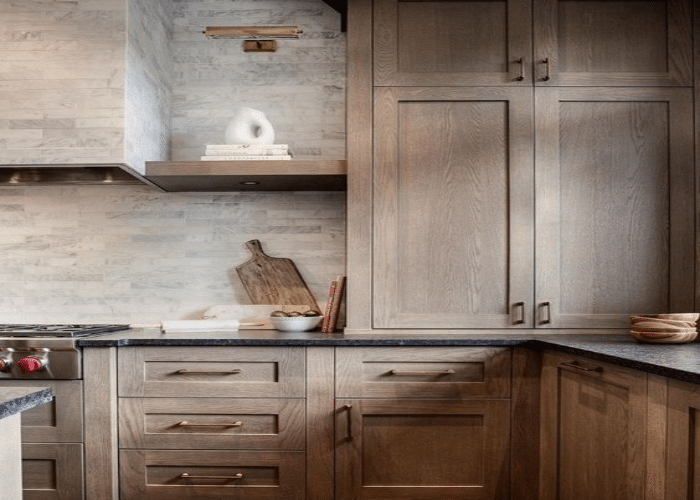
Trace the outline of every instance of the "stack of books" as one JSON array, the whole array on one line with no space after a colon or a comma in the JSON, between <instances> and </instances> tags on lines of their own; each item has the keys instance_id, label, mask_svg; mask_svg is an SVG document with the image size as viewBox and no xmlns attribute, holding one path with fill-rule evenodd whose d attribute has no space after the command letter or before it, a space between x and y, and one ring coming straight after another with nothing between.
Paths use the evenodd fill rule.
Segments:
<instances>
[{"instance_id":1,"label":"stack of books","mask_svg":"<svg viewBox=\"0 0 700 500\"><path fill-rule=\"evenodd\" d=\"M321 333L332 333L338 328L338 319L340 310L340 306L343 296L345 287L346 277L341 275L331 282L323 320L321 324Z\"/></svg>"},{"instance_id":2,"label":"stack of books","mask_svg":"<svg viewBox=\"0 0 700 500\"><path fill-rule=\"evenodd\" d=\"M229 161L252 160L290 160L292 156L287 144L271 144L267 145L247 144L228 144L224 145L206 145L205 156L200 157L202 161Z\"/></svg>"}]
</instances>

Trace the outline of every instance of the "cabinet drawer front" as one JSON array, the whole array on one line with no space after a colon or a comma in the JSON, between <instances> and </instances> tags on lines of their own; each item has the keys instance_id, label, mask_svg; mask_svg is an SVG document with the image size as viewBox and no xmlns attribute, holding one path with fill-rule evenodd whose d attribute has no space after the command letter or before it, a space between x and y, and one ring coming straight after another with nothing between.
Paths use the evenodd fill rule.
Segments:
<instances>
[{"instance_id":1,"label":"cabinet drawer front","mask_svg":"<svg viewBox=\"0 0 700 500\"><path fill-rule=\"evenodd\" d=\"M16 381L4 381L0 383L4 387L13 386L32 387L49 387L54 395L54 401L22 413L22 443L33 443L82 442L83 438L83 422L82 381L78 380L67 381L35 380L18 380Z\"/></svg>"},{"instance_id":2,"label":"cabinet drawer front","mask_svg":"<svg viewBox=\"0 0 700 500\"><path fill-rule=\"evenodd\" d=\"M305 411L303 399L234 399L212 398L121 398L119 404L119 430L120 448L195 449L255 449L304 450Z\"/></svg>"},{"instance_id":3,"label":"cabinet drawer front","mask_svg":"<svg viewBox=\"0 0 700 500\"><path fill-rule=\"evenodd\" d=\"M121 450L120 455L122 500L158 499L201 500L213 498L226 498L252 500L302 500L304 496L304 452L269 452L199 451Z\"/></svg>"},{"instance_id":4,"label":"cabinet drawer front","mask_svg":"<svg viewBox=\"0 0 700 500\"><path fill-rule=\"evenodd\" d=\"M23 496L24 500L71 499L78 499L83 498L83 454L82 445L78 443L61 443L57 444L49 443L34 444L30 443L22 445L22 466Z\"/></svg>"},{"instance_id":5,"label":"cabinet drawer front","mask_svg":"<svg viewBox=\"0 0 700 500\"><path fill-rule=\"evenodd\" d=\"M154 397L238 397L244 398L277 397L304 397L304 348L250 347L149 347L145 348L119 349L119 396Z\"/></svg>"},{"instance_id":6,"label":"cabinet drawer front","mask_svg":"<svg viewBox=\"0 0 700 500\"><path fill-rule=\"evenodd\" d=\"M433 397L437 398L490 397L508 397L510 393L510 348L433 348L427 347L375 348L350 347L337 349L336 397L381 398L397 397L406 398L420 398Z\"/></svg>"}]
</instances>

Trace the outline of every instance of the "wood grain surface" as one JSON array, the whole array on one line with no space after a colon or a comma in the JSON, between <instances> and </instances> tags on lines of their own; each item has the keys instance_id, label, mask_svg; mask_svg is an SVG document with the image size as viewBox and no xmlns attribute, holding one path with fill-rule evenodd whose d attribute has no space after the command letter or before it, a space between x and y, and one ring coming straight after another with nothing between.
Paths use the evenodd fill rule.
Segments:
<instances>
[{"instance_id":1,"label":"wood grain surface","mask_svg":"<svg viewBox=\"0 0 700 500\"><path fill-rule=\"evenodd\" d=\"M303 304L308 305L313 310L320 312L320 308L294 263L291 259L271 257L265 254L259 240L250 240L246 244L252 253L252 258L236 268L239 277L251 299L256 304L277 304L284 305Z\"/></svg>"}]
</instances>

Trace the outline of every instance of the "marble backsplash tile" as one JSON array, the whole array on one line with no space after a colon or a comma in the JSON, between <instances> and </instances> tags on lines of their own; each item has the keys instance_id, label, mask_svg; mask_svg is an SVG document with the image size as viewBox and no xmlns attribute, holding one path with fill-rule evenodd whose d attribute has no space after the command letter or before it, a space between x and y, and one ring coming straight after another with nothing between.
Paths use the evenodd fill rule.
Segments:
<instances>
[{"instance_id":1,"label":"marble backsplash tile","mask_svg":"<svg viewBox=\"0 0 700 500\"><path fill-rule=\"evenodd\" d=\"M145 186L98 186L56 187L0 188L0 316L0 322L152 322L164 319L187 319L200 317L203 311L217 304L250 304L234 268L251 257L244 243L251 239L259 239L268 255L293 259L318 301L324 302L330 280L345 272L345 193L223 193L189 194L158 193Z\"/></svg>"}]
</instances>

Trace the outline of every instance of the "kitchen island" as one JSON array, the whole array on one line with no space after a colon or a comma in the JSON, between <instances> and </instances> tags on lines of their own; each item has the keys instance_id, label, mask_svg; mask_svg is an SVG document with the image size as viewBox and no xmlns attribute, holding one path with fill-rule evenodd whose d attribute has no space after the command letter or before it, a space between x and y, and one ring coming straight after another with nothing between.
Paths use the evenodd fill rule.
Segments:
<instances>
[{"instance_id":1,"label":"kitchen island","mask_svg":"<svg viewBox=\"0 0 700 500\"><path fill-rule=\"evenodd\" d=\"M0 387L0 500L16 500L22 498L21 437L21 413L41 405L49 403L53 398L51 390L47 388L23 387Z\"/></svg>"}]
</instances>

